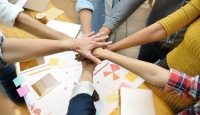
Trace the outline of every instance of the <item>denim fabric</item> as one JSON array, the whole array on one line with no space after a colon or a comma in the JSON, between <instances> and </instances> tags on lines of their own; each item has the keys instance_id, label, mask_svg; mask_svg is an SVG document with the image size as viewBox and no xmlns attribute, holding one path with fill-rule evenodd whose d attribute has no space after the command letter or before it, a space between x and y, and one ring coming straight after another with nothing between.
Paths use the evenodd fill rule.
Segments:
<instances>
[{"instance_id":1,"label":"denim fabric","mask_svg":"<svg viewBox=\"0 0 200 115\"><path fill-rule=\"evenodd\" d=\"M93 0L94 12L93 10L92 19L92 30L96 32L98 32L100 28L101 28L105 21L105 0Z\"/></svg>"},{"instance_id":2,"label":"denim fabric","mask_svg":"<svg viewBox=\"0 0 200 115\"><path fill-rule=\"evenodd\" d=\"M98 32L101 27L102 27L105 22L105 0L77 0L76 7L77 12L78 12L83 9L89 9L93 11L92 16L92 31ZM113 0L113 5L112 7L120 1L118 0Z\"/></svg>"},{"instance_id":3,"label":"denim fabric","mask_svg":"<svg viewBox=\"0 0 200 115\"><path fill-rule=\"evenodd\" d=\"M81 11L79 10L86 9L90 9L92 12L94 9L94 8L92 4L92 0L77 0L76 5L76 11L79 12Z\"/></svg>"},{"instance_id":4,"label":"denim fabric","mask_svg":"<svg viewBox=\"0 0 200 115\"><path fill-rule=\"evenodd\" d=\"M15 103L19 105L23 104L25 103L24 99L20 97L16 90L19 87L15 87L14 82L13 84L13 79L17 76L16 73L16 69L14 64L10 64L6 67L1 67L0 70L0 82L3 87L5 90L9 98Z\"/></svg>"}]
</instances>

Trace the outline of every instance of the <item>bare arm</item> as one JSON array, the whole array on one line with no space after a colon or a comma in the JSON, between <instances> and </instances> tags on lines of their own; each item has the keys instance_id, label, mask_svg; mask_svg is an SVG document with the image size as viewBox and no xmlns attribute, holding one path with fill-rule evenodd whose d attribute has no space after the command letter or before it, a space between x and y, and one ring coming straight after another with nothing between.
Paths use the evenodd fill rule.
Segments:
<instances>
[{"instance_id":1,"label":"bare arm","mask_svg":"<svg viewBox=\"0 0 200 115\"><path fill-rule=\"evenodd\" d=\"M117 51L131 47L148 43L155 41L161 40L177 31L183 27L190 23L194 20L199 17L200 13L200 1L198 0L191 0L190 2L183 7L178 10L165 18L151 25L146 28L142 29L142 30L137 32L114 44L109 47L108 48L108 49L113 51Z\"/></svg>"},{"instance_id":2,"label":"bare arm","mask_svg":"<svg viewBox=\"0 0 200 115\"><path fill-rule=\"evenodd\" d=\"M39 57L56 53L68 50L73 50L71 49L74 44L74 43L73 39L65 40L53 40L35 39L19 39L11 38L9 39L4 39L2 46L2 53L3 57L7 63L11 63L21 61L23 61L36 58Z\"/></svg>"},{"instance_id":3,"label":"bare arm","mask_svg":"<svg viewBox=\"0 0 200 115\"><path fill-rule=\"evenodd\" d=\"M88 82L93 83L93 73L94 69L96 66L96 64L91 62L88 62L88 60L84 60L83 62L82 60L82 69L83 67L81 78L80 76L79 82L84 81L90 81Z\"/></svg>"},{"instance_id":4,"label":"bare arm","mask_svg":"<svg viewBox=\"0 0 200 115\"><path fill-rule=\"evenodd\" d=\"M33 18L22 12L21 14L20 12L15 21L14 27L15 25L18 28L23 30L36 36L40 38L47 39L62 40L72 38L68 36L63 33L59 32L50 28L38 21Z\"/></svg>"},{"instance_id":5,"label":"bare arm","mask_svg":"<svg viewBox=\"0 0 200 115\"><path fill-rule=\"evenodd\" d=\"M93 54L98 57L104 59L106 59L115 63L125 68L138 75L148 82L154 85L160 86L164 88L169 78L169 71L158 66L157 65L146 62L131 58L115 53L105 49L106 50L100 48L93 50Z\"/></svg>"},{"instance_id":6,"label":"bare arm","mask_svg":"<svg viewBox=\"0 0 200 115\"><path fill-rule=\"evenodd\" d=\"M69 50L75 51L79 53L89 59L98 64L100 63L100 60L92 55L91 52L94 48L101 47L105 46L110 44L112 42L106 42L108 43L102 42L99 41L104 40L108 37L107 36L101 37L99 37L103 34L101 34L91 36L93 34L94 33L91 33L86 36L81 37L83 38L77 39L55 40L37 39L20 39L10 38L4 39L3 43L2 44L2 50L3 58L7 61L5 62L10 63L19 61L23 61L43 56L52 54ZM90 36L92 37L86 37L89 36Z\"/></svg>"},{"instance_id":7,"label":"bare arm","mask_svg":"<svg viewBox=\"0 0 200 115\"><path fill-rule=\"evenodd\" d=\"M84 9L80 11L80 18L82 30L83 34L87 34L91 32L92 30L92 11L88 9Z\"/></svg>"},{"instance_id":8,"label":"bare arm","mask_svg":"<svg viewBox=\"0 0 200 115\"><path fill-rule=\"evenodd\" d=\"M151 42L160 40L165 38L167 35L166 31L163 26L158 23L155 23L151 25L131 35L127 37L116 43L109 46L108 49L112 51L117 51L125 49L131 47L139 45L144 44Z\"/></svg>"}]
</instances>

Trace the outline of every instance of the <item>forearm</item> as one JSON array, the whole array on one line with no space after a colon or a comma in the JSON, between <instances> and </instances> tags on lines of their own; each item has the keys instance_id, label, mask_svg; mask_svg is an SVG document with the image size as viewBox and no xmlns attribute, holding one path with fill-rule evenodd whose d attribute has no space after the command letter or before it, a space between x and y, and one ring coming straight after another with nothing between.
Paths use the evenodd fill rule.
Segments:
<instances>
[{"instance_id":1,"label":"forearm","mask_svg":"<svg viewBox=\"0 0 200 115\"><path fill-rule=\"evenodd\" d=\"M21 61L23 61L35 58L52 54L65 51L67 50L71 50L72 47L74 42L69 39L70 40L52 40L34 39L20 39L8 38L4 40L2 46L3 57L7 63L11 63Z\"/></svg>"},{"instance_id":2,"label":"forearm","mask_svg":"<svg viewBox=\"0 0 200 115\"><path fill-rule=\"evenodd\" d=\"M121 66L138 75L148 82L154 85L160 86L164 87L166 84L168 80L169 76L169 71L158 66L157 65L142 61L131 58L115 53L108 50L101 50L100 53L96 53L94 54L101 58L106 59L115 63Z\"/></svg>"},{"instance_id":3,"label":"forearm","mask_svg":"<svg viewBox=\"0 0 200 115\"><path fill-rule=\"evenodd\" d=\"M105 26L103 26L99 31L98 33L103 32L104 34L103 33L104 36L107 35L111 34L112 30Z\"/></svg>"},{"instance_id":4,"label":"forearm","mask_svg":"<svg viewBox=\"0 0 200 115\"><path fill-rule=\"evenodd\" d=\"M161 40L165 38L167 36L166 31L163 27L163 26L158 23L155 23L151 25L131 35L114 44L110 45L110 47L108 49L112 51L117 51L125 49L131 47L140 45L156 41Z\"/></svg>"},{"instance_id":5,"label":"forearm","mask_svg":"<svg viewBox=\"0 0 200 115\"><path fill-rule=\"evenodd\" d=\"M67 39L70 38L69 36L64 34L64 33L59 32L48 27L40 22L29 16L23 13L19 13L19 14L16 19L14 26L16 26L18 28L23 30L36 36L40 38L46 39L61 40Z\"/></svg>"},{"instance_id":6,"label":"forearm","mask_svg":"<svg viewBox=\"0 0 200 115\"><path fill-rule=\"evenodd\" d=\"M93 71L83 70L82 72L81 79L80 77L79 82L84 81L90 81L88 82L93 83L93 78L92 80L93 76Z\"/></svg>"},{"instance_id":7,"label":"forearm","mask_svg":"<svg viewBox=\"0 0 200 115\"><path fill-rule=\"evenodd\" d=\"M88 9L84 9L80 11L80 16L81 26L83 34L87 34L91 32L92 31L91 27L92 29L92 11Z\"/></svg>"}]
</instances>

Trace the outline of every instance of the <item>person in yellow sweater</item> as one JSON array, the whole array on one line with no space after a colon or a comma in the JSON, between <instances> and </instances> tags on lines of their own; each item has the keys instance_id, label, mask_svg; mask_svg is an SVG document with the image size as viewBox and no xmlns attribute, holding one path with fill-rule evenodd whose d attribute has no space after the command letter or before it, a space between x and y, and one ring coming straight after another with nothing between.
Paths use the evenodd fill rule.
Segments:
<instances>
[{"instance_id":1,"label":"person in yellow sweater","mask_svg":"<svg viewBox=\"0 0 200 115\"><path fill-rule=\"evenodd\" d=\"M190 23L191 23L185 34L184 39L179 46L170 52L167 56L167 61L169 68L174 68L189 75L196 75L200 74L200 66L199 68L200 62L200 31L200 0L191 0L188 4L178 10L165 18L160 20L157 22L133 34L118 42L107 47L107 49L113 51L117 51L131 47L156 41L163 39Z\"/></svg>"}]
</instances>

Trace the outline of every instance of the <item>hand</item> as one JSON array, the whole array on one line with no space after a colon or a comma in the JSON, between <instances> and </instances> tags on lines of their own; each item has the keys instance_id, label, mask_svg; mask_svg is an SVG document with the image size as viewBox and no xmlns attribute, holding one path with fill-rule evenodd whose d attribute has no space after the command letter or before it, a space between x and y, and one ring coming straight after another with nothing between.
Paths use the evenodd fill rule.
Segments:
<instances>
[{"instance_id":1,"label":"hand","mask_svg":"<svg viewBox=\"0 0 200 115\"><path fill-rule=\"evenodd\" d=\"M104 32L103 36L104 34L104 36L107 35L111 34L112 30L107 27L103 26L99 31L98 33Z\"/></svg>"},{"instance_id":2,"label":"hand","mask_svg":"<svg viewBox=\"0 0 200 115\"><path fill-rule=\"evenodd\" d=\"M83 71L87 71L93 73L94 70L97 64L96 64L90 60L86 59L82 61L81 60L82 64Z\"/></svg>"},{"instance_id":3,"label":"hand","mask_svg":"<svg viewBox=\"0 0 200 115\"><path fill-rule=\"evenodd\" d=\"M103 56L105 52L105 49L101 48L97 48L93 50L92 53L95 57L102 59L103 59Z\"/></svg>"},{"instance_id":4,"label":"hand","mask_svg":"<svg viewBox=\"0 0 200 115\"><path fill-rule=\"evenodd\" d=\"M79 53L83 56L86 57L86 58L91 60L97 64L100 64L101 62L102 61L92 55L91 52L94 49L98 47L103 47L108 45L112 43L113 42L100 42L107 39L109 37L107 36L103 36L102 38L103 33L101 33L94 35L94 32L92 32L88 34L81 37L82 38L77 39L74 50Z\"/></svg>"},{"instance_id":5,"label":"hand","mask_svg":"<svg viewBox=\"0 0 200 115\"><path fill-rule=\"evenodd\" d=\"M93 81L93 73L94 69L96 66L97 65L93 62L87 59L83 60L82 61L82 66L83 68L81 78L80 77L79 82L84 81L88 81L92 83Z\"/></svg>"},{"instance_id":6,"label":"hand","mask_svg":"<svg viewBox=\"0 0 200 115\"><path fill-rule=\"evenodd\" d=\"M113 51L113 46L112 48L113 45L112 44L107 46L106 47L105 49L112 51Z\"/></svg>"}]
</instances>

